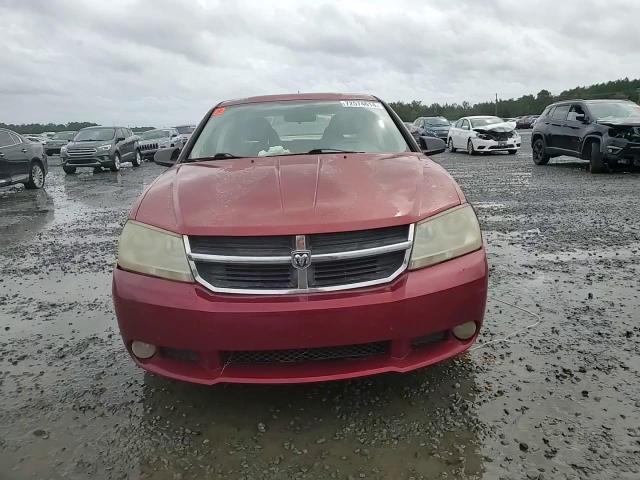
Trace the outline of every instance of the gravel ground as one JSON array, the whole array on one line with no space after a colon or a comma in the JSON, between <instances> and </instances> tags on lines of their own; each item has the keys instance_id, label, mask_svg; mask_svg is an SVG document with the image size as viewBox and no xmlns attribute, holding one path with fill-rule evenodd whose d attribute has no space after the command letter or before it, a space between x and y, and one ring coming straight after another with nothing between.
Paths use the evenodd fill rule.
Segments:
<instances>
[{"instance_id":1,"label":"gravel ground","mask_svg":"<svg viewBox=\"0 0 640 480\"><path fill-rule=\"evenodd\" d=\"M413 373L323 384L284 386L199 386L173 382L146 374L134 366L121 346L110 298L110 277L119 230L130 204L163 169L152 164L94 175L89 171L68 178L54 164L45 190L36 192L11 187L0 192L0 479L111 478L193 479L197 478L278 479L284 478L459 479L640 479L640 221L640 173L626 173L592 176L580 164L569 160L535 168L527 144L518 155L471 156L446 153L435 158L452 173L477 208L485 234L491 269L490 296L483 335L474 350L452 361Z\"/></svg>"}]
</instances>

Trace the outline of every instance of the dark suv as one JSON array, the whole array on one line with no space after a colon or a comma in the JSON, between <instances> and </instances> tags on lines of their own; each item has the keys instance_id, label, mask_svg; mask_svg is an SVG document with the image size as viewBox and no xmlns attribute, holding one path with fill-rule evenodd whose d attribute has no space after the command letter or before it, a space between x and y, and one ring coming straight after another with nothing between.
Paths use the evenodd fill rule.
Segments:
<instances>
[{"instance_id":1,"label":"dark suv","mask_svg":"<svg viewBox=\"0 0 640 480\"><path fill-rule=\"evenodd\" d=\"M633 102L625 100L568 100L555 103L547 107L535 124L532 134L533 161L539 165L546 165L550 158L563 155L588 160L591 173L599 173L615 168L621 164L632 166L640 162L640 106Z\"/></svg>"},{"instance_id":2,"label":"dark suv","mask_svg":"<svg viewBox=\"0 0 640 480\"><path fill-rule=\"evenodd\" d=\"M43 151L43 147L41 143L30 142L20 135L15 132L4 129L0 129L0 186L5 186L20 183L24 183L26 188L33 189L43 188L48 167L47 158Z\"/></svg>"},{"instance_id":3,"label":"dark suv","mask_svg":"<svg viewBox=\"0 0 640 480\"><path fill-rule=\"evenodd\" d=\"M95 171L99 171L103 168L109 168L114 172L120 170L122 162L132 161L133 167L141 166L142 160L138 144L139 137L133 134L129 128L121 127L89 127L80 130L70 143L61 148L61 155L63 168L66 174L74 174L77 167L92 167Z\"/></svg>"}]
</instances>

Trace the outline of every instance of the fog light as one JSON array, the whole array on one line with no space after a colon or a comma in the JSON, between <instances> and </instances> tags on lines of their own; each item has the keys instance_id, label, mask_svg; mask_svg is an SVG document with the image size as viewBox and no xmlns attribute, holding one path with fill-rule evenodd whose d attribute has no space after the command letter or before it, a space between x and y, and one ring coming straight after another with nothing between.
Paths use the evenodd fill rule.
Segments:
<instances>
[{"instance_id":1,"label":"fog light","mask_svg":"<svg viewBox=\"0 0 640 480\"><path fill-rule=\"evenodd\" d=\"M475 335L476 331L476 326L475 322L471 321L457 326L452 329L454 336L460 340L467 340Z\"/></svg>"},{"instance_id":2,"label":"fog light","mask_svg":"<svg viewBox=\"0 0 640 480\"><path fill-rule=\"evenodd\" d=\"M145 342L139 341L133 341L131 345L132 352L137 358L142 359L147 359L152 357L156 352L156 346Z\"/></svg>"}]
</instances>

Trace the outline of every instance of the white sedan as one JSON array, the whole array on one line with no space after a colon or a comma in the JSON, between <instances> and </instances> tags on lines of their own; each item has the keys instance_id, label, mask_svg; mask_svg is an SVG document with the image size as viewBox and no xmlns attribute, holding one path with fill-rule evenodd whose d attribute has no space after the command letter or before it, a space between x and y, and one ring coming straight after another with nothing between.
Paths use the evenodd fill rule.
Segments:
<instances>
[{"instance_id":1,"label":"white sedan","mask_svg":"<svg viewBox=\"0 0 640 480\"><path fill-rule=\"evenodd\" d=\"M521 145L521 137L517 132L513 123L509 122L505 122L500 118L492 116L470 116L461 118L450 128L448 136L448 146L450 151L454 152L458 149L464 149L471 155L486 152L506 151L510 154L515 154Z\"/></svg>"}]
</instances>

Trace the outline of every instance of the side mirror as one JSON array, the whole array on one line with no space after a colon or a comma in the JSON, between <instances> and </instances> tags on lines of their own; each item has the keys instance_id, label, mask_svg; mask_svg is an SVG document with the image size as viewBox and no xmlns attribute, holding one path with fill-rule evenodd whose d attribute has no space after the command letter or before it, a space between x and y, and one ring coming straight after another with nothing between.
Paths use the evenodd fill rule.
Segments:
<instances>
[{"instance_id":1,"label":"side mirror","mask_svg":"<svg viewBox=\"0 0 640 480\"><path fill-rule=\"evenodd\" d=\"M172 133L171 138L175 138L179 136L177 134L173 134Z\"/></svg>"},{"instance_id":2,"label":"side mirror","mask_svg":"<svg viewBox=\"0 0 640 480\"><path fill-rule=\"evenodd\" d=\"M583 115L576 115L575 120L584 123L589 123L589 121L585 114L581 114Z\"/></svg>"},{"instance_id":3,"label":"side mirror","mask_svg":"<svg viewBox=\"0 0 640 480\"><path fill-rule=\"evenodd\" d=\"M123 141L126 139L123 137L119 137L116 139L116 143L118 143Z\"/></svg>"},{"instance_id":4,"label":"side mirror","mask_svg":"<svg viewBox=\"0 0 640 480\"><path fill-rule=\"evenodd\" d=\"M164 148L156 151L154 155L154 162L159 165L170 167L174 166L178 158L180 149L176 148Z\"/></svg>"},{"instance_id":5,"label":"side mirror","mask_svg":"<svg viewBox=\"0 0 640 480\"><path fill-rule=\"evenodd\" d=\"M425 155L430 156L436 155L444 152L446 148L446 143L442 139L434 137L420 136L420 142L422 151Z\"/></svg>"}]
</instances>

